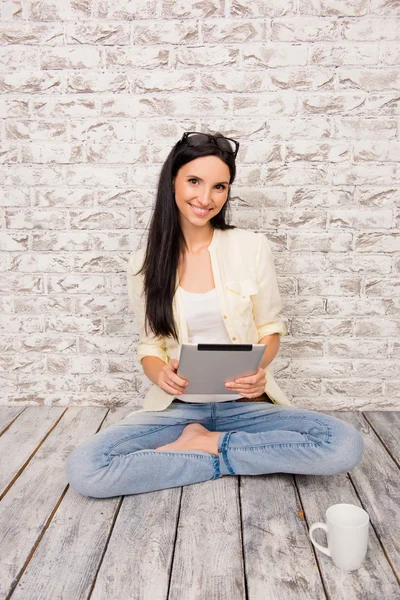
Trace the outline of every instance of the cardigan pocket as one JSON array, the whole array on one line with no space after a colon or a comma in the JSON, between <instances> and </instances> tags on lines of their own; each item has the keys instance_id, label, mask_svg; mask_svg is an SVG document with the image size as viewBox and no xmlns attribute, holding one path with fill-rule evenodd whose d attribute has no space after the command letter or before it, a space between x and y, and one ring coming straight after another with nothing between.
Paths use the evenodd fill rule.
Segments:
<instances>
[{"instance_id":1,"label":"cardigan pocket","mask_svg":"<svg viewBox=\"0 0 400 600\"><path fill-rule=\"evenodd\" d=\"M247 320L249 321L253 319L253 306L251 296L256 295L259 289L257 283L254 279L246 279L242 280L231 280L226 282L227 293L229 302L233 310L234 314L241 318L243 320Z\"/></svg>"}]
</instances>

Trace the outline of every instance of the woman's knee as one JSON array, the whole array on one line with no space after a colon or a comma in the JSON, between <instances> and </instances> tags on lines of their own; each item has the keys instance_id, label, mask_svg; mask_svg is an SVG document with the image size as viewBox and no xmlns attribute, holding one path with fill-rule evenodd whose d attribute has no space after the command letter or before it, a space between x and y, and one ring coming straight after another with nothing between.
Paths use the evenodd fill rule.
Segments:
<instances>
[{"instance_id":1,"label":"woman's knee","mask_svg":"<svg viewBox=\"0 0 400 600\"><path fill-rule=\"evenodd\" d=\"M354 426L339 419L335 418L336 422L334 429L335 433L334 438L331 442L331 451L330 461L332 474L341 473L350 471L361 461L364 449L364 443L362 435Z\"/></svg>"},{"instance_id":2,"label":"woman's knee","mask_svg":"<svg viewBox=\"0 0 400 600\"><path fill-rule=\"evenodd\" d=\"M98 497L96 494L96 486L92 483L93 471L93 461L91 460L90 451L85 445L77 447L68 458L66 462L65 469L68 482L73 489L78 493L85 496L94 497Z\"/></svg>"}]
</instances>

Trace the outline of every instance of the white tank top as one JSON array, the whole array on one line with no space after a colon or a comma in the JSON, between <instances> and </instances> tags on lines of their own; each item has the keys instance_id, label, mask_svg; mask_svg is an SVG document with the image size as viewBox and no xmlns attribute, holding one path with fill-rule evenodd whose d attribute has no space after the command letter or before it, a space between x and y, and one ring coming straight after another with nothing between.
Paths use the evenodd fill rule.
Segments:
<instances>
[{"instance_id":1,"label":"white tank top","mask_svg":"<svg viewBox=\"0 0 400 600\"><path fill-rule=\"evenodd\" d=\"M193 293L185 290L179 286L178 288L183 304L184 312L187 324L189 343L223 343L228 344L232 342L224 325L219 305L215 288L205 293ZM188 402L214 402L234 400L242 397L237 394L210 395L202 394L187 394L186 393L175 397Z\"/></svg>"}]
</instances>

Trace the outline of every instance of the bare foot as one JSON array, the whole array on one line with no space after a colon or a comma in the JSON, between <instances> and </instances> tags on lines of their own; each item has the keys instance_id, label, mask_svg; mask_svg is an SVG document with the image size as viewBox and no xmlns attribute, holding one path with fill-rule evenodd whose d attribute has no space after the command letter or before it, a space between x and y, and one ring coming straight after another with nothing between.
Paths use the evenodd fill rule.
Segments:
<instances>
[{"instance_id":1,"label":"bare foot","mask_svg":"<svg viewBox=\"0 0 400 600\"><path fill-rule=\"evenodd\" d=\"M171 443L156 448L156 450L164 451L179 450L199 450L218 455L218 439L221 432L211 432L198 423L191 423L186 426L178 439Z\"/></svg>"}]
</instances>

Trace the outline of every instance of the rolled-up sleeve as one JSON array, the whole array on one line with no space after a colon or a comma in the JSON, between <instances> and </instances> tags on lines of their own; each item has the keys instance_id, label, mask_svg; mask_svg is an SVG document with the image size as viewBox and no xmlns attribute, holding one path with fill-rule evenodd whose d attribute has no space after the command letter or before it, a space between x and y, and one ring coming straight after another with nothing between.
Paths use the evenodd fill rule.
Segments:
<instances>
[{"instance_id":1,"label":"rolled-up sleeve","mask_svg":"<svg viewBox=\"0 0 400 600\"><path fill-rule=\"evenodd\" d=\"M264 336L277 333L282 336L286 334L287 330L284 324L280 319L279 314L282 308L282 303L277 283L275 269L272 252L269 243L263 234L258 234L259 240L256 257L256 275L258 287L258 293L252 297L254 318L258 333L258 340L261 340Z\"/></svg>"},{"instance_id":2,"label":"rolled-up sleeve","mask_svg":"<svg viewBox=\"0 0 400 600\"><path fill-rule=\"evenodd\" d=\"M131 306L135 315L139 333L138 354L138 360L141 361L146 356L155 356L167 363L168 359L165 347L165 338L154 336L149 327L147 334L145 328L145 301L143 291L143 274L136 275L142 264L142 253L140 251L131 255L128 260L127 277L128 294Z\"/></svg>"}]
</instances>

